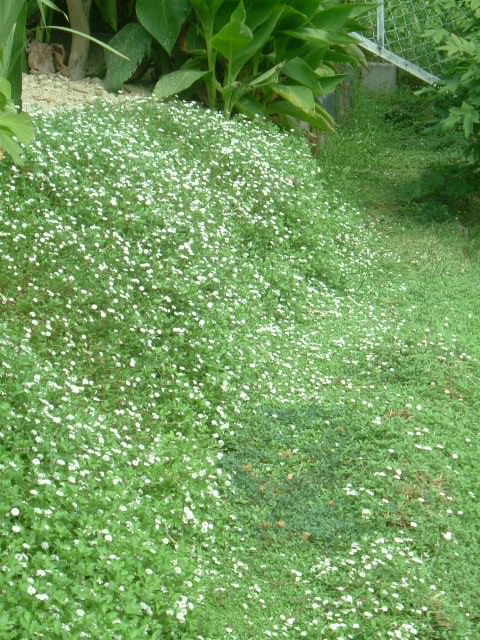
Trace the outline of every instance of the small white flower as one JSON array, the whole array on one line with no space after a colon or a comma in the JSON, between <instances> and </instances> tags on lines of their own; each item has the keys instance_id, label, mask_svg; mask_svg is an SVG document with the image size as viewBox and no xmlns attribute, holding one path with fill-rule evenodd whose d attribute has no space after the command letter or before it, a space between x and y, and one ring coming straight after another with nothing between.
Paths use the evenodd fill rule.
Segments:
<instances>
[{"instance_id":1,"label":"small white flower","mask_svg":"<svg viewBox=\"0 0 480 640\"><path fill-rule=\"evenodd\" d=\"M452 532L448 531L443 533L442 532L443 537L448 541L452 540L453 536Z\"/></svg>"},{"instance_id":2,"label":"small white flower","mask_svg":"<svg viewBox=\"0 0 480 640\"><path fill-rule=\"evenodd\" d=\"M21 528L21 527L17 525L13 525L11 530L12 530L13 533L20 533L22 529Z\"/></svg>"},{"instance_id":3,"label":"small white flower","mask_svg":"<svg viewBox=\"0 0 480 640\"><path fill-rule=\"evenodd\" d=\"M36 594L36 589L33 585L29 585L27 588L27 593L32 596Z\"/></svg>"},{"instance_id":4,"label":"small white flower","mask_svg":"<svg viewBox=\"0 0 480 640\"><path fill-rule=\"evenodd\" d=\"M10 512L11 515L15 517L18 517L20 514L20 510L17 508L12 508Z\"/></svg>"},{"instance_id":5,"label":"small white flower","mask_svg":"<svg viewBox=\"0 0 480 640\"><path fill-rule=\"evenodd\" d=\"M39 600L42 601L47 601L49 598L50 597L46 594L42 593L37 593L35 597Z\"/></svg>"}]
</instances>

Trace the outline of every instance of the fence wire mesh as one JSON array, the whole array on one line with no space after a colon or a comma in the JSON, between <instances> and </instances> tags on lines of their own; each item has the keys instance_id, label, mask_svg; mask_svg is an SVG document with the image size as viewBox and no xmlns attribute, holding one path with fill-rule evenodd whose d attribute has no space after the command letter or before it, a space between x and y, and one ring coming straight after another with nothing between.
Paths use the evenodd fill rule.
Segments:
<instances>
[{"instance_id":1,"label":"fence wire mesh","mask_svg":"<svg viewBox=\"0 0 480 640\"><path fill-rule=\"evenodd\" d=\"M437 0L384 0L379 9L379 14L383 13L383 20L374 10L366 20L369 25L369 29L363 32L362 35L395 54L434 75L440 75L442 67L442 60L433 43L424 37L426 29L444 26L445 17L440 10ZM364 0L354 0L359 3Z\"/></svg>"}]
</instances>

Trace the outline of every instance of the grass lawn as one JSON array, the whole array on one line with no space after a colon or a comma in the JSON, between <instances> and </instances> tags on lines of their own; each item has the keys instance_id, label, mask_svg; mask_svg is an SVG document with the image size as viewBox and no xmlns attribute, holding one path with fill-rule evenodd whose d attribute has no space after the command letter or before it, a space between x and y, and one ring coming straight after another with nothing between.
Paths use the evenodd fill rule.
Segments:
<instances>
[{"instance_id":1,"label":"grass lawn","mask_svg":"<svg viewBox=\"0 0 480 640\"><path fill-rule=\"evenodd\" d=\"M419 203L405 196L404 186L427 165L450 155L450 149L420 138L416 118L398 122L397 98L360 97L347 122L313 160L303 141L261 124L226 120L190 104L101 106L42 119L25 169L0 167L0 490L0 638L7 640L136 640L141 638L203 640L275 638L476 640L479 628L478 417L480 406L480 272L475 232L440 203Z\"/></svg>"}]
</instances>

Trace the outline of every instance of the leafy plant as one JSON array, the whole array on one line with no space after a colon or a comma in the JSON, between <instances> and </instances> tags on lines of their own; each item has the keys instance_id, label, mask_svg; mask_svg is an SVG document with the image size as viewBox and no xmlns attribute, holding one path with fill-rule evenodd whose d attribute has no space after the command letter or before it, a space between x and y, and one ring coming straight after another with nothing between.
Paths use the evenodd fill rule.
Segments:
<instances>
[{"instance_id":1,"label":"leafy plant","mask_svg":"<svg viewBox=\"0 0 480 640\"><path fill-rule=\"evenodd\" d=\"M33 140L33 124L31 118L25 113L17 113L11 99L11 87L9 81L4 77L0 77L0 160L3 160L3 150L11 157L16 164L22 164L22 157L21 148L19 142L27 144Z\"/></svg>"},{"instance_id":2,"label":"leafy plant","mask_svg":"<svg viewBox=\"0 0 480 640\"><path fill-rule=\"evenodd\" d=\"M441 85L436 89L436 101L437 113L436 128L446 132L461 132L464 140L464 159L478 169L480 164L480 0L443 0L442 6L451 24L450 28L429 29L425 35L434 41L445 58L445 67Z\"/></svg>"},{"instance_id":3,"label":"leafy plant","mask_svg":"<svg viewBox=\"0 0 480 640\"><path fill-rule=\"evenodd\" d=\"M29 116L24 113L17 113L14 104L21 108L22 66L22 58L25 52L26 38L27 0L4 0L0 5L0 161L7 153L16 164L21 164L22 160L20 142L27 144L33 140L33 124ZM51 28L46 25L45 10L60 10L51 0L36 0L42 19L43 29ZM86 37L116 54L125 58L127 57L95 39L65 27L54 27L58 29Z\"/></svg>"},{"instance_id":4,"label":"leafy plant","mask_svg":"<svg viewBox=\"0 0 480 640\"><path fill-rule=\"evenodd\" d=\"M272 116L284 121L292 118L305 122L322 131L333 131L333 120L317 99L333 91L345 76L336 73L335 66L337 62L363 63L363 56L348 32L360 28L355 19L371 10L374 5L368 4L357 5L305 0L288 4L276 1L247 0L238 2L191 0L193 12L185 28L181 49L188 56L182 67L186 69L197 69L206 72L200 78L206 86L208 107L221 106L227 117L237 110L251 116L257 114ZM173 76L166 74L160 80L153 94L164 98L175 95L185 89L185 76L180 77L183 83L176 85ZM178 20L171 26L178 31ZM193 84L198 78L194 75L190 77Z\"/></svg>"},{"instance_id":5,"label":"leafy plant","mask_svg":"<svg viewBox=\"0 0 480 640\"><path fill-rule=\"evenodd\" d=\"M317 99L331 92L346 76L335 71L339 63L363 64L365 58L348 32L361 29L358 19L373 9L375 4L341 4L336 0L292 0L287 4L278 0L242 0L235 2L228 0L160 0L155 3L137 0L136 11L138 19L168 58L166 67L171 69L161 77L153 94L159 98L167 99L186 91L197 90L210 108L221 108L227 117L238 111L250 116L259 114L290 122L292 118L308 123L321 131L333 131L333 120ZM122 30L111 42L124 53L129 53L127 33ZM124 67L120 74L109 70L115 63L107 57L108 77L114 73L117 83L126 80L133 69Z\"/></svg>"},{"instance_id":6,"label":"leafy plant","mask_svg":"<svg viewBox=\"0 0 480 640\"><path fill-rule=\"evenodd\" d=\"M114 37L110 42L111 46L119 50L128 57L127 61L119 59L117 55L107 51L105 55L107 67L107 73L104 82L106 88L110 91L117 91L122 88L123 83L131 77L147 54L150 48L151 39L148 33L141 24L135 23L129 23L122 28Z\"/></svg>"}]
</instances>

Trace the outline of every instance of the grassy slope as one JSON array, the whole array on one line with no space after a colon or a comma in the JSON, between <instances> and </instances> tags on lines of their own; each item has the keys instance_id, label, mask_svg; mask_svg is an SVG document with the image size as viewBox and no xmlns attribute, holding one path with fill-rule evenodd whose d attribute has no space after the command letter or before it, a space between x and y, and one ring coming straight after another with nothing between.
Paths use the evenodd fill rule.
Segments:
<instances>
[{"instance_id":1,"label":"grassy slope","mask_svg":"<svg viewBox=\"0 0 480 640\"><path fill-rule=\"evenodd\" d=\"M427 165L450 160L453 154L436 140L419 138L423 106L403 94L380 98L360 94L355 108L337 136L330 138L318 159L326 175L327 191L362 207L375 229L376 255L353 297L359 308L339 314L334 331L322 326L322 338L342 336L347 345L332 352L320 402L284 409L273 408L276 418L256 420L236 441L229 459L236 470L245 504L239 524L245 561L255 566L249 580L262 586L264 605L250 592L242 595L250 610L239 615L252 630L238 634L243 638L253 637L261 612L272 637L347 637L358 638L413 637L415 629L421 638L476 638L479 623L474 602L478 597L479 566L474 560L479 541L475 523L479 518L476 464L480 399L478 391L479 321L478 246L466 237L456 218L435 210L436 203L418 204L404 197L405 186L417 180ZM336 567L335 573L312 571L319 556ZM227 590L221 599L230 617L238 598ZM359 542L366 557L351 564L352 546ZM424 565L409 562L402 553L424 554ZM378 548L393 543L393 549L387 563ZM384 113L400 113L408 122L391 122ZM279 617L281 613L296 620L292 627Z\"/></svg>"},{"instance_id":2,"label":"grassy slope","mask_svg":"<svg viewBox=\"0 0 480 640\"><path fill-rule=\"evenodd\" d=\"M475 638L478 625L477 502L479 318L478 267L470 244L455 223L421 225L398 215L391 184L438 153L419 146L380 119L384 104L374 110L361 104L351 123L324 149L320 175L300 142L251 125L231 123L190 108L133 107L66 116L45 123L29 168L22 174L2 173L2 405L3 417L1 543L5 556L0 583L6 618L0 618L4 638L73 638L200 637L213 639L270 637L349 638ZM341 202L361 203L366 215Z\"/></svg>"}]
</instances>

